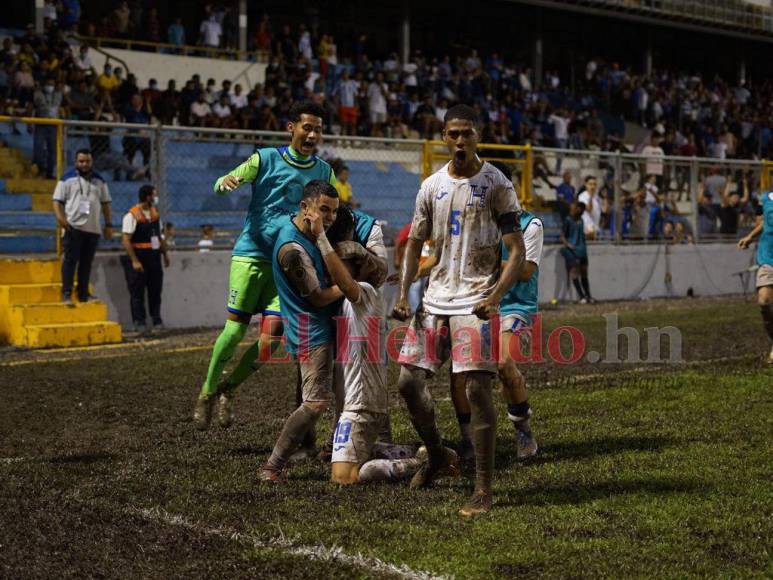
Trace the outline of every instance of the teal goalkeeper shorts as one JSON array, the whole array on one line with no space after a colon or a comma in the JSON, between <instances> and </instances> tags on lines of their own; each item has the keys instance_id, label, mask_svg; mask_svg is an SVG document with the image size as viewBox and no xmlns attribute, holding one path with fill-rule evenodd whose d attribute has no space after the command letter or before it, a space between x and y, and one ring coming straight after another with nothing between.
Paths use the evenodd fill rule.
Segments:
<instances>
[{"instance_id":1,"label":"teal goalkeeper shorts","mask_svg":"<svg viewBox=\"0 0 773 580\"><path fill-rule=\"evenodd\" d=\"M281 316L280 303L273 276L272 264L268 260L237 256L233 256L231 262L229 278L229 289L227 309L231 313L251 315L262 314Z\"/></svg>"}]
</instances>

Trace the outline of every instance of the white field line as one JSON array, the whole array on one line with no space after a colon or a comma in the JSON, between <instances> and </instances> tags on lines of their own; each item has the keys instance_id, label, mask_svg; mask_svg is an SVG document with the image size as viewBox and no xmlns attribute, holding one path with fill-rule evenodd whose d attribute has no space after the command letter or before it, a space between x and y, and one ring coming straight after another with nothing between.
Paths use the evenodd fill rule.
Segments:
<instances>
[{"instance_id":1,"label":"white field line","mask_svg":"<svg viewBox=\"0 0 773 580\"><path fill-rule=\"evenodd\" d=\"M29 458L23 457L8 457L6 458L0 458L0 464L10 464L25 461Z\"/></svg>"},{"instance_id":2,"label":"white field line","mask_svg":"<svg viewBox=\"0 0 773 580\"><path fill-rule=\"evenodd\" d=\"M178 515L172 514L158 507L151 509L130 507L126 509L126 513L138 516L150 521L183 528L204 534L228 539L246 545L261 549L275 550L298 557L327 562L333 561L343 563L363 570L367 572L395 576L409 580L440 580L447 578L422 571L415 571L405 565L390 564L379 559L361 555L346 554L341 547L327 547L321 544L311 545L298 544L281 535L266 541L248 533L243 533L228 527L207 527L188 520Z\"/></svg>"}]
</instances>

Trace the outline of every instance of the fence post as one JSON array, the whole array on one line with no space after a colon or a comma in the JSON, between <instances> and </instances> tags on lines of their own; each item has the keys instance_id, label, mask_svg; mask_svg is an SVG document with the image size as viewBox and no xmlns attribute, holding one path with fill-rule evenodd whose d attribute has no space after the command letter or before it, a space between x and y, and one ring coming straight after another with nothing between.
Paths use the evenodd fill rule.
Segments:
<instances>
[{"instance_id":1,"label":"fence post","mask_svg":"<svg viewBox=\"0 0 773 580\"><path fill-rule=\"evenodd\" d=\"M692 210L691 220L690 220L693 230L693 237L696 242L700 241L699 223L698 214L698 205L699 169L697 160L692 160L690 167L690 195Z\"/></svg>"},{"instance_id":2,"label":"fence post","mask_svg":"<svg viewBox=\"0 0 773 580\"><path fill-rule=\"evenodd\" d=\"M622 229L623 225L621 200L622 190L621 186L620 186L622 178L622 158L621 153L618 149L614 159L614 168L615 176L614 185L614 214L615 236L615 243L619 244L622 243Z\"/></svg>"},{"instance_id":3,"label":"fence post","mask_svg":"<svg viewBox=\"0 0 773 580\"><path fill-rule=\"evenodd\" d=\"M531 144L526 144L526 163L525 170L522 174L522 178L525 182L523 185L525 200L527 207L531 205L532 199L532 191L533 181L532 177L533 173L533 152Z\"/></svg>"},{"instance_id":4,"label":"fence post","mask_svg":"<svg viewBox=\"0 0 773 580\"><path fill-rule=\"evenodd\" d=\"M170 210L169 193L166 187L166 179L164 159L164 149L165 141L161 127L161 124L156 124L153 130L154 134L155 148L154 164L153 173L153 184L159 196L161 214L165 216Z\"/></svg>"},{"instance_id":5,"label":"fence post","mask_svg":"<svg viewBox=\"0 0 773 580\"><path fill-rule=\"evenodd\" d=\"M64 171L64 164L66 160L64 155L65 139L65 125L61 122L56 125L56 177L58 181L61 177ZM62 255L62 233L60 225L57 223L55 229L55 241L56 253L58 257Z\"/></svg>"}]
</instances>

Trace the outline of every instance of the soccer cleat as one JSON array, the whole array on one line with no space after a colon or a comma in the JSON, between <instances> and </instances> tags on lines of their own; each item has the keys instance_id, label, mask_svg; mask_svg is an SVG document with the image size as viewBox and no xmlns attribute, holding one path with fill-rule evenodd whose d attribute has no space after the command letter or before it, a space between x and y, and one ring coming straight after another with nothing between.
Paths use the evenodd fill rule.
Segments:
<instances>
[{"instance_id":1,"label":"soccer cleat","mask_svg":"<svg viewBox=\"0 0 773 580\"><path fill-rule=\"evenodd\" d=\"M234 393L231 391L225 391L220 394L218 398L218 420L219 424L222 428L226 429L232 426L235 420L234 407Z\"/></svg>"},{"instance_id":2,"label":"soccer cleat","mask_svg":"<svg viewBox=\"0 0 773 580\"><path fill-rule=\"evenodd\" d=\"M196 402L193 418L196 428L201 431L207 430L211 421L213 405L216 397L212 396L201 398L200 396Z\"/></svg>"},{"instance_id":3,"label":"soccer cleat","mask_svg":"<svg viewBox=\"0 0 773 580\"><path fill-rule=\"evenodd\" d=\"M492 494L481 490L476 490L470 499L459 511L459 515L463 517L473 517L487 513L491 510L492 502Z\"/></svg>"},{"instance_id":4,"label":"soccer cleat","mask_svg":"<svg viewBox=\"0 0 773 580\"><path fill-rule=\"evenodd\" d=\"M268 463L261 467L258 476L260 480L277 484L282 483L286 481L286 475L284 469L279 469Z\"/></svg>"},{"instance_id":5,"label":"soccer cleat","mask_svg":"<svg viewBox=\"0 0 773 580\"><path fill-rule=\"evenodd\" d=\"M436 462L431 462L427 448L423 446L417 452L416 458L423 462L421 466L411 480L409 486L411 489L424 488L431 486L435 478L446 476L450 476L455 477L460 475L459 462L459 458L456 452L446 447L441 448L441 452Z\"/></svg>"},{"instance_id":6,"label":"soccer cleat","mask_svg":"<svg viewBox=\"0 0 773 580\"><path fill-rule=\"evenodd\" d=\"M517 459L520 461L524 461L537 455L538 451L538 446L536 441L529 430L529 432L517 430Z\"/></svg>"}]
</instances>

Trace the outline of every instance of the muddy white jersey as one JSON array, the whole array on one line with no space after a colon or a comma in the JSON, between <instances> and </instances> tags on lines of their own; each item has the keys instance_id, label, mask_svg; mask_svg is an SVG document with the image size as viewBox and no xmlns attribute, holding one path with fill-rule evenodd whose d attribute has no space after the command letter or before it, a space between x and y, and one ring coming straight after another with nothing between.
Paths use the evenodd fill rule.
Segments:
<instances>
[{"instance_id":1,"label":"muddy white jersey","mask_svg":"<svg viewBox=\"0 0 773 580\"><path fill-rule=\"evenodd\" d=\"M479 173L470 178L456 179L449 175L448 164L424 181L417 196L410 237L419 240L431 239L434 243L434 251L438 261L431 271L423 302L425 310L434 314L455 315L471 314L473 307L493 289L499 277L501 256L500 248L501 234L499 220L502 215L520 212L520 206L512 183L494 166L485 161Z\"/></svg>"},{"instance_id":2,"label":"muddy white jersey","mask_svg":"<svg viewBox=\"0 0 773 580\"><path fill-rule=\"evenodd\" d=\"M338 358L342 358L345 393L344 400L344 411L369 411L375 413L388 413L388 400L386 380L387 365L385 337L386 333L385 310L384 303L379 292L366 282L358 282L360 289L359 301L355 302L344 300L341 313L343 317L348 337L342 336L340 322L338 328L339 353Z\"/></svg>"}]
</instances>

